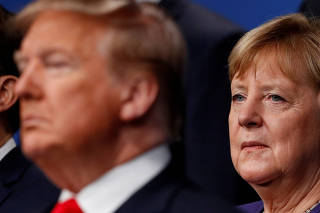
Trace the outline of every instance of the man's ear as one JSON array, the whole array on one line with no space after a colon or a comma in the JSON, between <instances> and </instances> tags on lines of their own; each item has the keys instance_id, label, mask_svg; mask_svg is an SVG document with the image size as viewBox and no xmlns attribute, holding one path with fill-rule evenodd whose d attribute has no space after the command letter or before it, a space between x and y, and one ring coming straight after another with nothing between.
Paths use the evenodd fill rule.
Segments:
<instances>
[{"instance_id":1,"label":"man's ear","mask_svg":"<svg viewBox=\"0 0 320 213\"><path fill-rule=\"evenodd\" d=\"M120 119L123 121L131 121L140 118L148 112L156 101L159 91L159 86L158 82L156 78L153 74L145 72L134 76L131 76L130 81L128 78L129 83L125 85L121 95L122 103L123 103L120 112Z\"/></svg>"},{"instance_id":2,"label":"man's ear","mask_svg":"<svg viewBox=\"0 0 320 213\"><path fill-rule=\"evenodd\" d=\"M14 105L18 98L17 94L15 92L15 86L18 79L16 76L10 75L3 75L5 76L0 76L0 112L3 112L7 110Z\"/></svg>"}]
</instances>

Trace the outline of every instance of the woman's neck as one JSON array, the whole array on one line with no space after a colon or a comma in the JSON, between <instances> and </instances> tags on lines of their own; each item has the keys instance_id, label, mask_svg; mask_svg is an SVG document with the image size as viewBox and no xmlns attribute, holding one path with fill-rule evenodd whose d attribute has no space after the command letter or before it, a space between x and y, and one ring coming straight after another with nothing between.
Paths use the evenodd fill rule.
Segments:
<instances>
[{"instance_id":1,"label":"woman's neck","mask_svg":"<svg viewBox=\"0 0 320 213\"><path fill-rule=\"evenodd\" d=\"M264 205L264 213L303 213L310 208L320 200L320 168L316 171L311 172L303 174L311 174L302 176L304 177L293 178L283 177L271 182L267 184L260 185L250 184L257 192L263 201Z\"/></svg>"}]
</instances>

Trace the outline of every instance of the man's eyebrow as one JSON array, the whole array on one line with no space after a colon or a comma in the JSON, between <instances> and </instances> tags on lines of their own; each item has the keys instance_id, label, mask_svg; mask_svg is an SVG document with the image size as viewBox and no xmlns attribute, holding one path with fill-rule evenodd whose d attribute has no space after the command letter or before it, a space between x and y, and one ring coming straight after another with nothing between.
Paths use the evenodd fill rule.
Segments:
<instances>
[{"instance_id":1,"label":"man's eyebrow","mask_svg":"<svg viewBox=\"0 0 320 213\"><path fill-rule=\"evenodd\" d=\"M69 53L70 52L58 50L53 50L49 49L51 50L46 50L40 53L39 53L38 57L43 58L49 57L49 56L57 54L63 55L67 57L71 57ZM27 56L25 56L20 50L16 50L18 51L15 51L13 55L14 59L16 62L20 61L27 60Z\"/></svg>"}]
</instances>

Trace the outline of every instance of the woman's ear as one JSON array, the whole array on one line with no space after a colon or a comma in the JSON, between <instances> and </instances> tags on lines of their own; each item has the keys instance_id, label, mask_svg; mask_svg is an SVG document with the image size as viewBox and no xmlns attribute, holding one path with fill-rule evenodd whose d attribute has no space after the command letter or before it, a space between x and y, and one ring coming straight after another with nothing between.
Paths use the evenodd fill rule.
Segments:
<instances>
[{"instance_id":1,"label":"woman's ear","mask_svg":"<svg viewBox=\"0 0 320 213\"><path fill-rule=\"evenodd\" d=\"M140 118L148 112L155 103L158 96L159 90L159 85L157 80L155 76L151 73L144 72L134 76L131 76L130 80L128 79L129 83L124 86L124 89L121 95L122 101L122 106L120 112L120 119L123 121L131 121Z\"/></svg>"},{"instance_id":2,"label":"woman's ear","mask_svg":"<svg viewBox=\"0 0 320 213\"><path fill-rule=\"evenodd\" d=\"M18 79L16 76L10 75L3 75L5 76L0 76L0 112L3 112L7 110L14 105L18 98L17 94L15 92L15 86Z\"/></svg>"}]
</instances>

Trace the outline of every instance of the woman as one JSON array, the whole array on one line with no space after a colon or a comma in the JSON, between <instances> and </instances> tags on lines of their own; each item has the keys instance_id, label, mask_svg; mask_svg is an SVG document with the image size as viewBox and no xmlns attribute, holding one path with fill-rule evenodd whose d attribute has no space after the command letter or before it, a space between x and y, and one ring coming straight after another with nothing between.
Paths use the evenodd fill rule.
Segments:
<instances>
[{"instance_id":1,"label":"woman","mask_svg":"<svg viewBox=\"0 0 320 213\"><path fill-rule=\"evenodd\" d=\"M302 14L293 14L275 19L247 33L235 46L229 58L229 73L231 81L232 102L229 117L229 124L232 160L235 168L242 178L248 182L256 191L263 200L240 206L241 211L254 213L263 212L267 213L274 212L297 213L310 212L315 213L320 211L320 59L320 23L315 20L307 20Z\"/></svg>"}]
</instances>

